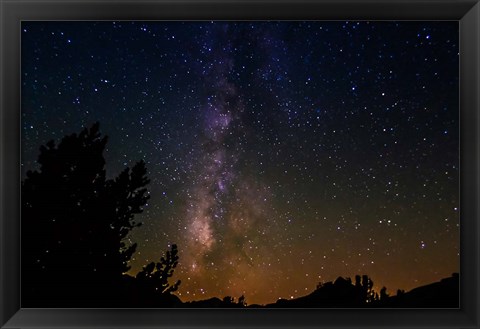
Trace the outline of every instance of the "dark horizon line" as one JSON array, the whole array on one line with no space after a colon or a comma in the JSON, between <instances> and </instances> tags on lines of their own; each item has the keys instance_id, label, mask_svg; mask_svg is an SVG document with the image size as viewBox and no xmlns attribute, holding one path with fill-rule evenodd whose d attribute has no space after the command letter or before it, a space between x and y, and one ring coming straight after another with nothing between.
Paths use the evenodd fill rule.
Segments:
<instances>
[{"instance_id":1,"label":"dark horizon line","mask_svg":"<svg viewBox=\"0 0 480 329\"><path fill-rule=\"evenodd\" d=\"M437 281L430 282L425 284L414 287L407 291L403 289L397 289L395 295L387 295L391 298L396 298L402 295L406 294L410 294L418 289L422 289L428 287L453 279L458 280L459 278L459 272L453 272L450 277L445 277L441 278ZM295 301L309 296L320 289L317 285L317 288L312 290L304 295L299 296L294 298L284 298L280 297L276 300L272 302L262 303L253 303L245 305L244 307L268 307L282 300L288 302ZM222 301L224 300L220 297L214 296L204 299L189 300L183 301L181 299L177 294L173 293L172 294L179 298L182 304L201 303L217 299L217 300ZM328 281L321 284L323 285L334 284L339 280L343 280L346 282L351 281L351 277L345 276L347 277L339 276L333 281ZM235 298L237 301L240 297L244 297L247 302L248 300L248 295L242 294L236 298L227 294L224 298L229 297L233 298L233 304L235 304ZM376 295L380 298L379 292L384 288L387 293L389 289L385 287L378 289L372 289L373 292L378 294ZM360 308L366 308L365 307L358 307ZM310 307L313 308L319 308L317 307ZM458 289L458 295L460 292ZM203 306L198 308L204 308ZM350 306L345 308L351 308ZM380 308L385 308L383 307L377 307Z\"/></svg>"}]
</instances>

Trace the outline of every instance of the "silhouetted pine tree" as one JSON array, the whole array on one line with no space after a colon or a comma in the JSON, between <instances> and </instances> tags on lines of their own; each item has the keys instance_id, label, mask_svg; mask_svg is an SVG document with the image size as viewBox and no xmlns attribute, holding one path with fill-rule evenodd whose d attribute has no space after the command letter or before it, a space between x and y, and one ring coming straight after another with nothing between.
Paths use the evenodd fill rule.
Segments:
<instances>
[{"instance_id":1,"label":"silhouetted pine tree","mask_svg":"<svg viewBox=\"0 0 480 329\"><path fill-rule=\"evenodd\" d=\"M384 285L380 291L380 301L384 301L388 299L389 296L386 291L387 291L387 289Z\"/></svg>"},{"instance_id":2,"label":"silhouetted pine tree","mask_svg":"<svg viewBox=\"0 0 480 329\"><path fill-rule=\"evenodd\" d=\"M367 275L363 275L362 278L362 297L364 302L365 300L368 304L369 303L373 302L375 299L375 293L373 290L373 282Z\"/></svg>"},{"instance_id":3,"label":"silhouetted pine tree","mask_svg":"<svg viewBox=\"0 0 480 329\"><path fill-rule=\"evenodd\" d=\"M180 280L179 280L173 284L168 283L169 278L173 276L174 270L178 264L178 251L177 247L174 243L168 251L167 250L165 257L162 257L159 263L152 262L144 267L142 271L138 273L136 277L138 286L139 286L144 296L149 296L153 304L157 300L163 299L172 292L177 290L181 282Z\"/></svg>"},{"instance_id":4,"label":"silhouetted pine tree","mask_svg":"<svg viewBox=\"0 0 480 329\"><path fill-rule=\"evenodd\" d=\"M246 307L247 305L246 299L244 295L242 295L238 298L238 302L237 304L241 307Z\"/></svg>"},{"instance_id":5,"label":"silhouetted pine tree","mask_svg":"<svg viewBox=\"0 0 480 329\"><path fill-rule=\"evenodd\" d=\"M134 215L139 214L149 197L145 186L149 183L144 162L140 161L130 171L127 167L115 179L106 179L105 162L103 154L108 138L100 135L98 122L89 129L85 128L78 134L66 135L57 145L52 141L41 147L38 162L40 166L39 171L28 171L22 185L22 307L32 307L115 306L112 302L118 301L122 294L122 274L129 269L127 264L135 250L136 245L127 246L123 241L133 227L140 226L134 220Z\"/></svg>"}]
</instances>

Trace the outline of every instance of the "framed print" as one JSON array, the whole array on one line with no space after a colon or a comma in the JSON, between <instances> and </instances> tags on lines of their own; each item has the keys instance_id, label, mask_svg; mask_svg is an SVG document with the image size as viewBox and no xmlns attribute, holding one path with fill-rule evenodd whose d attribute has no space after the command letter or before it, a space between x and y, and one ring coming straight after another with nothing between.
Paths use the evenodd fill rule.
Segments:
<instances>
[{"instance_id":1,"label":"framed print","mask_svg":"<svg viewBox=\"0 0 480 329\"><path fill-rule=\"evenodd\" d=\"M280 327L478 327L478 146L479 4L475 1L380 2L344 1L263 1L187 2L73 1L2 1L2 13L1 210L2 327Z\"/></svg>"}]
</instances>

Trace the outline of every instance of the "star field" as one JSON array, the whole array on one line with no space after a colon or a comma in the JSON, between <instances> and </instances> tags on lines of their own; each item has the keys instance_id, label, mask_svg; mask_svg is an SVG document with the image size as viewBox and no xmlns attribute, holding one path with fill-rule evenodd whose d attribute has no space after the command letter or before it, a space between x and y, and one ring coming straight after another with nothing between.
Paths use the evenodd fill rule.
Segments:
<instances>
[{"instance_id":1,"label":"star field","mask_svg":"<svg viewBox=\"0 0 480 329\"><path fill-rule=\"evenodd\" d=\"M178 244L180 260L174 277L183 280L177 295L184 301L245 294L248 303L268 303L280 298L296 298L314 290L318 282L330 281L339 276L370 275L378 291L383 285L392 293L436 281L459 271L459 53L458 22L345 22L339 21L285 22L22 22L22 174L35 167L39 146L99 121L102 133L109 136L105 157L108 177L143 158L148 168L150 201L138 219L144 226L134 229L128 240L139 245L132 259L130 274L134 275L148 262L158 260L170 244Z\"/></svg>"}]
</instances>

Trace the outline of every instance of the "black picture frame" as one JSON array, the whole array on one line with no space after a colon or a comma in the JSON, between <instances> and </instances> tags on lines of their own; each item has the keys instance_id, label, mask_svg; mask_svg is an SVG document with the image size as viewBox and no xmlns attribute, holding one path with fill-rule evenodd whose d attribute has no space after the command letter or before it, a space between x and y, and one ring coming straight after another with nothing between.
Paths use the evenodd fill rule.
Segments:
<instances>
[{"instance_id":1,"label":"black picture frame","mask_svg":"<svg viewBox=\"0 0 480 329\"><path fill-rule=\"evenodd\" d=\"M0 116L0 202L1 218L0 271L0 328L107 327L191 328L204 327L246 328L255 327L279 327L283 328L326 327L467 328L479 328L479 244L480 232L478 204L479 200L479 143L480 9L479 0L423 0L419 1L341 0L271 0L139 0L110 1L106 0L0 0L1 53L0 58L1 85L0 92L1 107ZM461 296L459 309L84 309L20 309L20 96L20 24L22 20L156 20L160 19L177 20L333 20L458 20L460 25L460 132L461 150L460 154L461 192L460 212L461 224Z\"/></svg>"}]
</instances>

